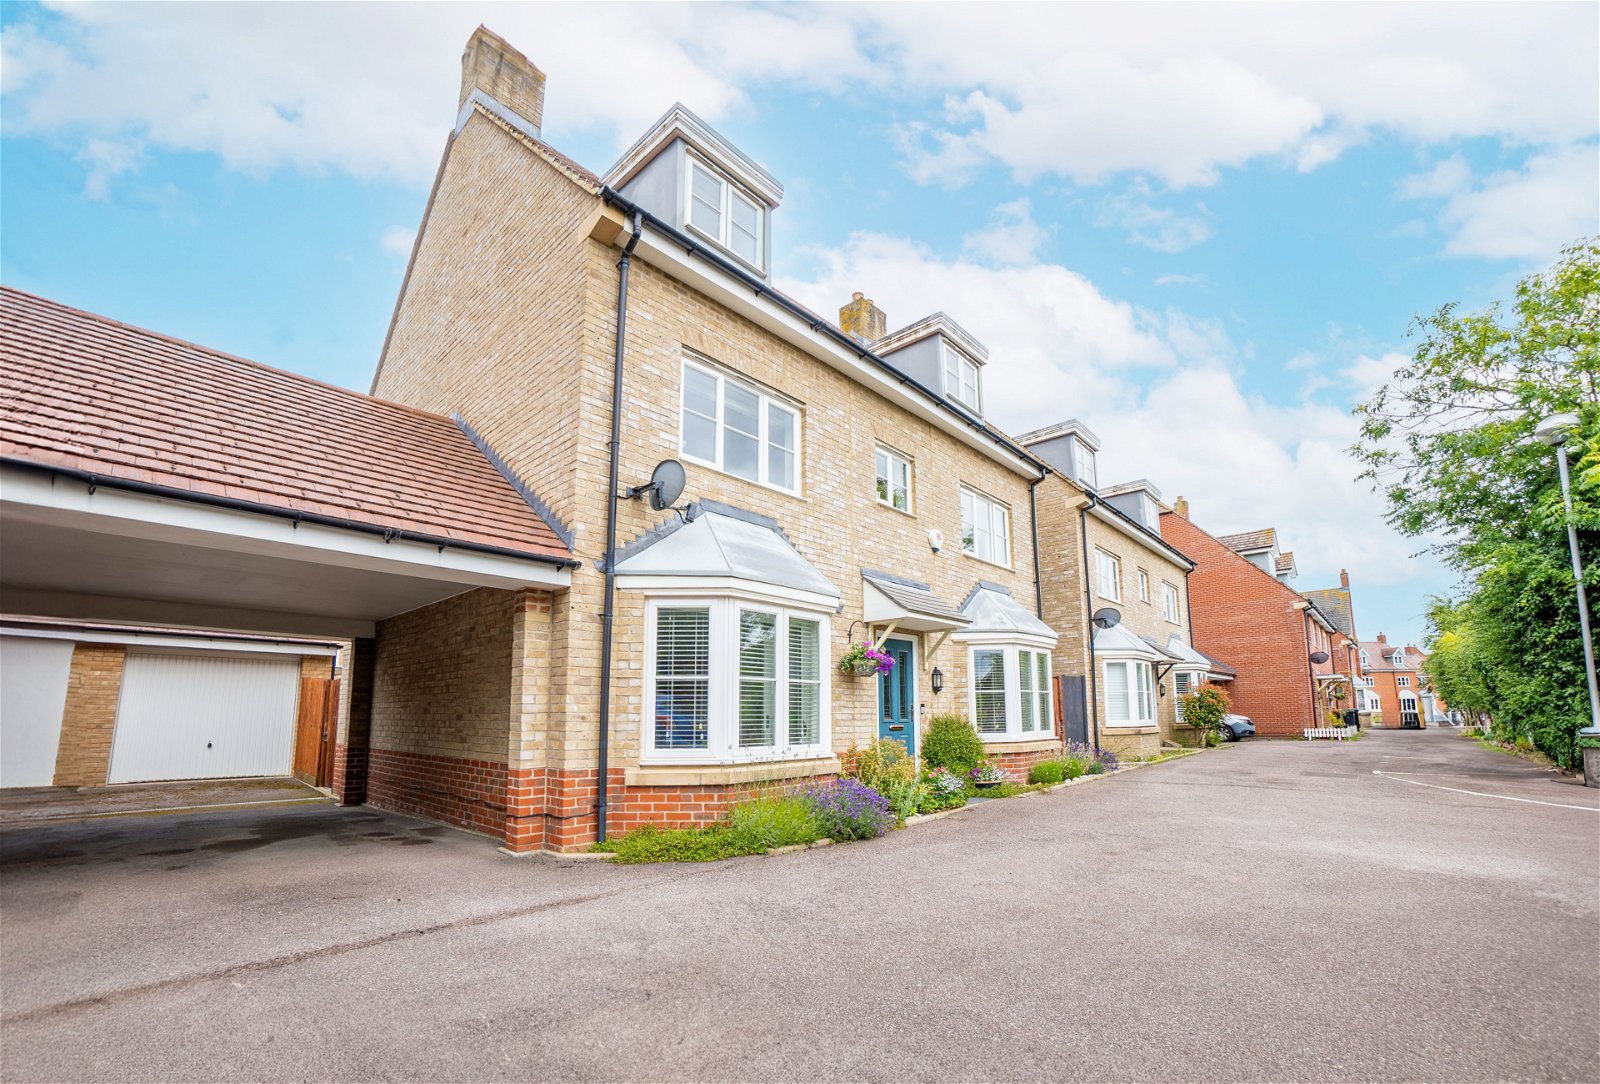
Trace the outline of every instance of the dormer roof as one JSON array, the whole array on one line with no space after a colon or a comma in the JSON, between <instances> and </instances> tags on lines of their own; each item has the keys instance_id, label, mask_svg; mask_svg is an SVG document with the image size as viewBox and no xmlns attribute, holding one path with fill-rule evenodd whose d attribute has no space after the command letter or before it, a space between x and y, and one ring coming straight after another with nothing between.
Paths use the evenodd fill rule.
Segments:
<instances>
[{"instance_id":1,"label":"dormer roof","mask_svg":"<svg viewBox=\"0 0 1600 1084\"><path fill-rule=\"evenodd\" d=\"M1101 497L1105 498L1143 491L1159 504L1161 500L1161 492L1148 479L1136 479L1131 481L1101 488L1098 492Z\"/></svg>"},{"instance_id":2,"label":"dormer roof","mask_svg":"<svg viewBox=\"0 0 1600 1084\"><path fill-rule=\"evenodd\" d=\"M1028 446L1063 436L1075 436L1080 440L1092 451L1098 452L1101 447L1101 441L1084 423L1077 419L1069 419L1064 421L1047 426L1022 434L1016 438L1021 445Z\"/></svg>"},{"instance_id":3,"label":"dormer roof","mask_svg":"<svg viewBox=\"0 0 1600 1084\"><path fill-rule=\"evenodd\" d=\"M745 154L681 103L673 105L603 176L602 183L614 189L620 188L674 140L680 139L772 209L778 207L785 189L766 169Z\"/></svg>"},{"instance_id":4,"label":"dormer roof","mask_svg":"<svg viewBox=\"0 0 1600 1084\"><path fill-rule=\"evenodd\" d=\"M1246 554L1272 550L1276 545L1275 529L1267 528L1259 530L1245 532L1217 537L1217 541L1240 554Z\"/></svg>"},{"instance_id":5,"label":"dormer roof","mask_svg":"<svg viewBox=\"0 0 1600 1084\"><path fill-rule=\"evenodd\" d=\"M938 334L944 337L979 365L985 364L990 353L987 348L946 314L941 311L921 319L906 327L891 333L872 345L874 352L881 356L885 356L930 336Z\"/></svg>"}]
</instances>

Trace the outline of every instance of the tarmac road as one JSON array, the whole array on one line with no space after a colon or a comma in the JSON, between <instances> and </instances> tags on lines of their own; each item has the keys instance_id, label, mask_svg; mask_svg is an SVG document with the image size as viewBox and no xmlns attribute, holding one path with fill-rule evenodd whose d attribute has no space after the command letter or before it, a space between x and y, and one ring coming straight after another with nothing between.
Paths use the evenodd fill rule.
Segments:
<instances>
[{"instance_id":1,"label":"tarmac road","mask_svg":"<svg viewBox=\"0 0 1600 1084\"><path fill-rule=\"evenodd\" d=\"M1252 741L1033 798L994 802L875 841L702 866L641 866L506 857L478 837L367 809L289 808L52 825L0 832L0 1076L9 1081L646 1079L791 1080L1596 1080L1600 1075L1600 794L1444 731L1377 732L1354 744Z\"/></svg>"}]
</instances>

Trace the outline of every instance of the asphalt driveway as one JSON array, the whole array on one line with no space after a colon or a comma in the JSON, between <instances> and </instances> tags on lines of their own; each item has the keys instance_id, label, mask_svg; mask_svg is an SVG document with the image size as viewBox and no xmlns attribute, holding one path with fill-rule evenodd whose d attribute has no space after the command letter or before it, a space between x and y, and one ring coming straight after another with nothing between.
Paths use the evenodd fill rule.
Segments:
<instances>
[{"instance_id":1,"label":"asphalt driveway","mask_svg":"<svg viewBox=\"0 0 1600 1084\"><path fill-rule=\"evenodd\" d=\"M1600 793L1471 744L1450 732L1383 732L1351 745L1252 742L1035 798L996 802L874 842L703 866L631 867L504 857L481 838L365 809L289 808L36 827L0 833L0 1071L6 1080L661 1079L1594 1080L1600 1061Z\"/></svg>"}]
</instances>

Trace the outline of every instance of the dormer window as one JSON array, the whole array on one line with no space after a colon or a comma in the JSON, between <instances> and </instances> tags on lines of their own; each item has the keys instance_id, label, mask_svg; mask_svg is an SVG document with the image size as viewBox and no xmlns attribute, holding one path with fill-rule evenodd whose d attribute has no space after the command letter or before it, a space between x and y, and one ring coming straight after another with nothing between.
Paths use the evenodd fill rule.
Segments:
<instances>
[{"instance_id":1,"label":"dormer window","mask_svg":"<svg viewBox=\"0 0 1600 1084\"><path fill-rule=\"evenodd\" d=\"M1077 441L1075 449L1079 467L1077 480L1093 489L1098 489L1097 465L1096 452L1082 441Z\"/></svg>"},{"instance_id":2,"label":"dormer window","mask_svg":"<svg viewBox=\"0 0 1600 1084\"><path fill-rule=\"evenodd\" d=\"M945 342L944 349L945 395L955 399L975 412L981 413L981 403L979 365Z\"/></svg>"},{"instance_id":3,"label":"dormer window","mask_svg":"<svg viewBox=\"0 0 1600 1084\"><path fill-rule=\"evenodd\" d=\"M762 206L692 155L686 157L690 182L685 186L688 196L686 220L691 228L717 243L753 268L762 269Z\"/></svg>"}]
</instances>

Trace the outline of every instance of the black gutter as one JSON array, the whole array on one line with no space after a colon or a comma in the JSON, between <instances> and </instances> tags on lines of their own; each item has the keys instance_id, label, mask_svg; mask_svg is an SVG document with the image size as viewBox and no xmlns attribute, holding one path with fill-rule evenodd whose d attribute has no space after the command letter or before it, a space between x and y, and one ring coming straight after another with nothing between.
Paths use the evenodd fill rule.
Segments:
<instances>
[{"instance_id":1,"label":"black gutter","mask_svg":"<svg viewBox=\"0 0 1600 1084\"><path fill-rule=\"evenodd\" d=\"M190 490L141 482L7 456L0 456L0 465L69 478L88 484L91 491L100 487L177 500L189 503L252 513L291 521L298 524L302 522L383 537L386 542L411 541L435 546L442 551L446 548L512 558L564 568L577 568L581 563L574 559L532 553L520 550L343 519L317 513L300 511Z\"/></svg>"},{"instance_id":2,"label":"black gutter","mask_svg":"<svg viewBox=\"0 0 1600 1084\"><path fill-rule=\"evenodd\" d=\"M609 187L601 186L600 194L605 203L623 210L634 218L636 223L642 221L684 248L687 253L702 259L735 278L753 291L806 323L812 331L825 335L864 360L872 362L902 384L920 392L928 401L1040 470L1042 475L1049 470L1047 465L1004 434L982 422L954 409L944 397L903 372L831 323L771 288L761 280L701 242L679 230Z\"/></svg>"},{"instance_id":3,"label":"black gutter","mask_svg":"<svg viewBox=\"0 0 1600 1084\"><path fill-rule=\"evenodd\" d=\"M629 277L632 254L642 235L641 215L634 212L631 236L620 257L617 301L610 434L607 539L604 563L604 599L602 615L601 667L599 697L598 770L596 806L597 842L605 842L608 798L609 736L614 619L615 569L618 509L625 340Z\"/></svg>"},{"instance_id":4,"label":"black gutter","mask_svg":"<svg viewBox=\"0 0 1600 1084\"><path fill-rule=\"evenodd\" d=\"M1045 480L1043 476L1030 483L1029 495L1030 503L1030 521L1032 536L1032 546L1036 603L1036 616L1043 620L1042 575L1040 564L1040 550L1037 517L1036 486Z\"/></svg>"},{"instance_id":5,"label":"black gutter","mask_svg":"<svg viewBox=\"0 0 1600 1084\"><path fill-rule=\"evenodd\" d=\"M1079 508L1080 516L1081 549L1085 599L1085 633L1088 652L1089 703L1092 723L1092 743L1097 755L1099 751L1098 689L1094 649L1093 599L1090 572L1090 556L1087 538L1087 514L1097 500L1092 492L1085 492L1087 502Z\"/></svg>"}]
</instances>

